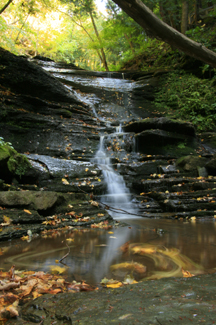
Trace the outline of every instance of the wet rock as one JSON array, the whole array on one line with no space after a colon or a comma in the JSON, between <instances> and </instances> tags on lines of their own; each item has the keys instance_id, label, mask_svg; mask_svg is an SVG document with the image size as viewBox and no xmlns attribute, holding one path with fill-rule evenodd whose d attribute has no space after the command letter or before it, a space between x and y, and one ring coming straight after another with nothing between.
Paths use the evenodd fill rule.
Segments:
<instances>
[{"instance_id":1,"label":"wet rock","mask_svg":"<svg viewBox=\"0 0 216 325\"><path fill-rule=\"evenodd\" d=\"M42 222L45 220L44 216L41 215L36 211L32 209L31 210L27 210L23 209L23 210L15 208L13 209L9 209L5 208L4 210L0 210L0 223L4 223L4 216L5 216L10 219L11 223L14 224L29 224L29 225Z\"/></svg>"},{"instance_id":2,"label":"wet rock","mask_svg":"<svg viewBox=\"0 0 216 325\"><path fill-rule=\"evenodd\" d=\"M63 86L63 85L50 75L41 68L29 61L25 58L17 56L1 48L0 49L1 65L0 82L6 87L10 88L12 92L17 92L21 94L30 95L48 100L54 101L75 103L80 104Z\"/></svg>"},{"instance_id":3,"label":"wet rock","mask_svg":"<svg viewBox=\"0 0 216 325\"><path fill-rule=\"evenodd\" d=\"M20 206L24 208L27 208L37 210L46 210L52 208L56 205L61 203L64 198L64 196L55 192L49 192L39 191L41 192L33 191L4 191L0 192L0 205L4 207L15 207Z\"/></svg>"},{"instance_id":4,"label":"wet rock","mask_svg":"<svg viewBox=\"0 0 216 325\"><path fill-rule=\"evenodd\" d=\"M107 288L96 292L62 293L54 296L49 294L38 298L31 302L27 303L21 307L20 317L17 319L12 319L7 322L7 325L18 324L16 325L33 324L42 322L49 325L53 322L58 325L77 323L88 324L94 324L98 322L102 322L106 324L114 323L118 324L123 322L125 324L143 323L144 318L146 324L166 324L170 323L180 324L184 323L189 324L192 322L198 323L204 321L210 324L214 324L214 306L212 305L215 295L215 274L211 274L189 278L174 278L146 281L131 285L127 285L117 289L113 289Z\"/></svg>"}]
</instances>

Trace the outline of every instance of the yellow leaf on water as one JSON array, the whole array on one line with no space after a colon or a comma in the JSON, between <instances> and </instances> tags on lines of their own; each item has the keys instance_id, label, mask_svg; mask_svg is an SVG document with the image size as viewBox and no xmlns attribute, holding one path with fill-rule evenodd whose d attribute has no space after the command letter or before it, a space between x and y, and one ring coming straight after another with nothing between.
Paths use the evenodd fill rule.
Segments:
<instances>
[{"instance_id":1,"label":"yellow leaf on water","mask_svg":"<svg viewBox=\"0 0 216 325\"><path fill-rule=\"evenodd\" d=\"M22 241L27 240L29 239L29 236L24 236L20 238L22 239L20 240L24 240Z\"/></svg>"},{"instance_id":2,"label":"yellow leaf on water","mask_svg":"<svg viewBox=\"0 0 216 325\"><path fill-rule=\"evenodd\" d=\"M124 263L115 264L111 266L110 265L110 270L113 272L121 270L122 271L133 271L140 274L144 274L146 271L146 266L142 264L135 262L122 262Z\"/></svg>"},{"instance_id":3,"label":"yellow leaf on water","mask_svg":"<svg viewBox=\"0 0 216 325\"><path fill-rule=\"evenodd\" d=\"M115 232L109 231L108 234L113 234Z\"/></svg>"},{"instance_id":4,"label":"yellow leaf on water","mask_svg":"<svg viewBox=\"0 0 216 325\"><path fill-rule=\"evenodd\" d=\"M66 240L69 242L74 242L74 238L67 238Z\"/></svg>"},{"instance_id":5,"label":"yellow leaf on water","mask_svg":"<svg viewBox=\"0 0 216 325\"><path fill-rule=\"evenodd\" d=\"M65 272L66 270L66 268L64 267L62 267L54 265L55 266L51 265L50 268L52 274L60 274Z\"/></svg>"},{"instance_id":6,"label":"yellow leaf on water","mask_svg":"<svg viewBox=\"0 0 216 325\"><path fill-rule=\"evenodd\" d=\"M193 274L192 274L188 271L186 269L186 272L183 268L181 270L184 278L185 277L192 277L195 275Z\"/></svg>"}]
</instances>

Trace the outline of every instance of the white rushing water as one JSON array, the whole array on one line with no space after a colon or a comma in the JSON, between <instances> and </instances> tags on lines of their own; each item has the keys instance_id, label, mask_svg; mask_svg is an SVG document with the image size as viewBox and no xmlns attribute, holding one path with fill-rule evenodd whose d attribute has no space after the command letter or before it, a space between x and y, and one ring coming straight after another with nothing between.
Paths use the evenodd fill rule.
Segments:
<instances>
[{"instance_id":1,"label":"white rushing water","mask_svg":"<svg viewBox=\"0 0 216 325\"><path fill-rule=\"evenodd\" d=\"M133 207L131 201L131 195L129 190L126 185L123 177L119 173L115 171L112 165L110 157L107 156L106 151L104 147L104 136L100 136L100 145L98 150L95 156L95 162L99 165L102 170L105 182L107 186L107 194L101 196L101 202L105 204L110 207L109 211L113 217L122 218L126 218L128 211L129 217L138 214ZM120 125L118 128L119 133L123 132Z\"/></svg>"}]
</instances>

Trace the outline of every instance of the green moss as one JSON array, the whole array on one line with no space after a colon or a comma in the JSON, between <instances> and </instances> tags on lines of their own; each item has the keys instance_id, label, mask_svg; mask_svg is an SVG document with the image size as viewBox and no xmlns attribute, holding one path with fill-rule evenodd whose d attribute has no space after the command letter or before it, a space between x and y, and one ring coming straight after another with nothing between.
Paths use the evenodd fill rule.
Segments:
<instances>
[{"instance_id":1,"label":"green moss","mask_svg":"<svg viewBox=\"0 0 216 325\"><path fill-rule=\"evenodd\" d=\"M31 165L28 160L24 155L17 153L16 154L11 156L8 161L7 164L8 168L11 173L19 176L20 177L24 175L29 168L31 168Z\"/></svg>"}]
</instances>

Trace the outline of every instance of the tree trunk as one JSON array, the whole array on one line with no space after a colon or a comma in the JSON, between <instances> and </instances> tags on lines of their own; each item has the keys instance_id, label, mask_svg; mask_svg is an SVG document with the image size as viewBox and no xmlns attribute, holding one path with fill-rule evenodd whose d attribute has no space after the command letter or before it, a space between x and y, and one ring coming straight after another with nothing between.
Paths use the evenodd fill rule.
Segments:
<instances>
[{"instance_id":1,"label":"tree trunk","mask_svg":"<svg viewBox=\"0 0 216 325\"><path fill-rule=\"evenodd\" d=\"M2 9L0 9L0 13L1 15L4 11L10 4L13 0L8 0L8 1Z\"/></svg>"},{"instance_id":2,"label":"tree trunk","mask_svg":"<svg viewBox=\"0 0 216 325\"><path fill-rule=\"evenodd\" d=\"M186 33L188 24L188 1L183 1L182 6L182 12L181 27L181 33L184 34Z\"/></svg>"},{"instance_id":3,"label":"tree trunk","mask_svg":"<svg viewBox=\"0 0 216 325\"><path fill-rule=\"evenodd\" d=\"M143 4L141 0L112 0L123 10L142 27L153 36L160 39L183 52L216 68L216 53L208 49L200 43L195 42L176 30L169 26L157 17L148 7Z\"/></svg>"},{"instance_id":4,"label":"tree trunk","mask_svg":"<svg viewBox=\"0 0 216 325\"><path fill-rule=\"evenodd\" d=\"M97 29L94 19L92 12L90 10L90 15L91 19L95 32L96 35L101 46L101 40L98 32ZM105 54L102 45L101 47L101 51L102 59L103 59L102 61L104 66L107 72L108 71L109 71L107 63Z\"/></svg>"},{"instance_id":5,"label":"tree trunk","mask_svg":"<svg viewBox=\"0 0 216 325\"><path fill-rule=\"evenodd\" d=\"M131 49L134 55L135 55L135 51L133 45L133 44L129 36L125 33L124 34L125 38L126 38Z\"/></svg>"}]
</instances>

